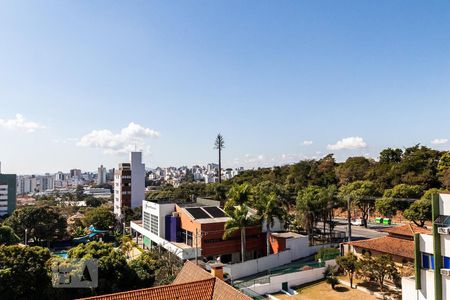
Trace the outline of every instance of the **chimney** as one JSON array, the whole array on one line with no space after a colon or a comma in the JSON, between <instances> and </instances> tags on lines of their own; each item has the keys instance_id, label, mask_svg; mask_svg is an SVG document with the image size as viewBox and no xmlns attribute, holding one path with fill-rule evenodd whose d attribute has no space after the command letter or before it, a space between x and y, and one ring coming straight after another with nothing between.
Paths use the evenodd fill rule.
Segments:
<instances>
[{"instance_id":1,"label":"chimney","mask_svg":"<svg viewBox=\"0 0 450 300\"><path fill-rule=\"evenodd\" d=\"M215 277L219 279L223 280L223 268L224 264L220 263L214 263L209 265L211 268L211 274Z\"/></svg>"}]
</instances>

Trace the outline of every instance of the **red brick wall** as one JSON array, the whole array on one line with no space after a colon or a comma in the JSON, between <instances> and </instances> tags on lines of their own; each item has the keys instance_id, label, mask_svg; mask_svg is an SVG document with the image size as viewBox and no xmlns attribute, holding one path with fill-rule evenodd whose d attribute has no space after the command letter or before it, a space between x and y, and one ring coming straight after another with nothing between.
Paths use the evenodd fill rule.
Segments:
<instances>
[{"instance_id":1,"label":"red brick wall","mask_svg":"<svg viewBox=\"0 0 450 300\"><path fill-rule=\"evenodd\" d=\"M187 230L193 233L193 245L196 246L195 236L196 228L199 235L201 234L201 239L198 244L202 249L202 256L212 256L235 253L236 252L241 252L240 231L235 232L229 239L225 240L222 239L224 231L225 222L201 224L193 220L184 213L177 205L175 210L179 213L181 229L183 230ZM246 228L246 234L247 238L246 249L247 251L258 250L265 252L265 234L261 232L261 226Z\"/></svg>"}]
</instances>

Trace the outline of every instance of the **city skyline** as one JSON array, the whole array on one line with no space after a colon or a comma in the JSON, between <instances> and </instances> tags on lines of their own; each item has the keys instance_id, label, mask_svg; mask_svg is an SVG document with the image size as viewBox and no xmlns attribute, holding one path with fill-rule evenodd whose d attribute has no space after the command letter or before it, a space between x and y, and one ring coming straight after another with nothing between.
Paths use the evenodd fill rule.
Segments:
<instances>
[{"instance_id":1,"label":"city skyline","mask_svg":"<svg viewBox=\"0 0 450 300\"><path fill-rule=\"evenodd\" d=\"M379 1L375 4L353 1L351 6L331 1L274 3L266 2L167 2L104 3L47 1L39 3L13 1L0 3L0 36L2 40L0 63L0 138L8 145L0 148L3 173L30 174L63 171L75 168L94 171L101 164L110 168L127 159L129 150L144 150L143 161L148 167L205 165L217 161L217 152L213 149L215 136L220 132L225 138L223 167L263 167L286 164L309 158L319 158L332 152L339 162L350 156L364 155L374 158L386 147L409 147L418 143L440 150L449 150L448 119L446 113L450 108L450 88L446 83L450 78L447 55L450 45L446 37L450 27L450 11L447 3L425 3L418 1Z\"/></svg>"}]
</instances>

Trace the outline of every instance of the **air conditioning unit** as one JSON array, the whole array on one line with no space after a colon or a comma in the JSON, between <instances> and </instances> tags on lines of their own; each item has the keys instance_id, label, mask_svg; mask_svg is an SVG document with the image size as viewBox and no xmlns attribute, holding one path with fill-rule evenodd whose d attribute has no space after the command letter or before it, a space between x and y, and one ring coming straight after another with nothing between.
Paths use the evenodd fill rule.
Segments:
<instances>
[{"instance_id":1,"label":"air conditioning unit","mask_svg":"<svg viewBox=\"0 0 450 300\"><path fill-rule=\"evenodd\" d=\"M441 269L440 272L441 275L450 277L450 269Z\"/></svg>"},{"instance_id":2,"label":"air conditioning unit","mask_svg":"<svg viewBox=\"0 0 450 300\"><path fill-rule=\"evenodd\" d=\"M450 232L450 228L446 227L438 227L438 233L441 234L449 234Z\"/></svg>"}]
</instances>

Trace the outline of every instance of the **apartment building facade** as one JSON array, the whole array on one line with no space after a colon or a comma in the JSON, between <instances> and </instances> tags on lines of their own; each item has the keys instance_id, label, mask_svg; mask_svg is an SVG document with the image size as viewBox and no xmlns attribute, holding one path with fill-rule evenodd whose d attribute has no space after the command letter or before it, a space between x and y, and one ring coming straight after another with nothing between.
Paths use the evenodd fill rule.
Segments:
<instances>
[{"instance_id":1,"label":"apartment building facade","mask_svg":"<svg viewBox=\"0 0 450 300\"><path fill-rule=\"evenodd\" d=\"M145 198L145 166L142 162L142 152L130 152L130 163L123 163L119 164L119 168L115 171L114 180L114 212L118 219L122 217L124 207L136 208L142 205L142 202Z\"/></svg>"},{"instance_id":2,"label":"apartment building facade","mask_svg":"<svg viewBox=\"0 0 450 300\"><path fill-rule=\"evenodd\" d=\"M100 185L106 183L107 177L107 172L106 168L102 165L98 168L97 180L97 184Z\"/></svg>"},{"instance_id":3,"label":"apartment building facade","mask_svg":"<svg viewBox=\"0 0 450 300\"><path fill-rule=\"evenodd\" d=\"M432 219L433 223L432 230L432 234L424 234L416 233L414 237L415 276L402 278L402 300L408 300L412 299L419 300L439 300L450 299L450 194L435 194L432 199Z\"/></svg>"},{"instance_id":4,"label":"apartment building facade","mask_svg":"<svg viewBox=\"0 0 450 300\"><path fill-rule=\"evenodd\" d=\"M16 206L16 174L0 174L0 216L9 215L15 210Z\"/></svg>"}]
</instances>

